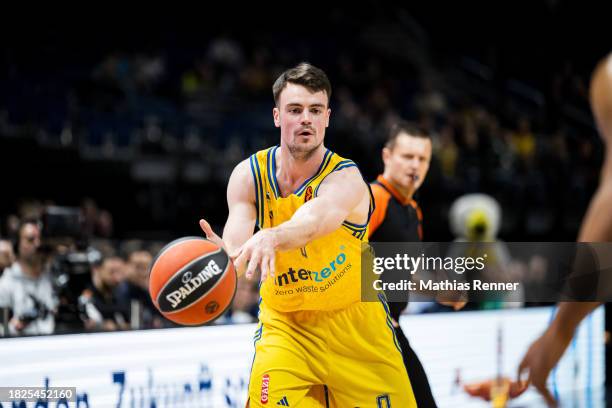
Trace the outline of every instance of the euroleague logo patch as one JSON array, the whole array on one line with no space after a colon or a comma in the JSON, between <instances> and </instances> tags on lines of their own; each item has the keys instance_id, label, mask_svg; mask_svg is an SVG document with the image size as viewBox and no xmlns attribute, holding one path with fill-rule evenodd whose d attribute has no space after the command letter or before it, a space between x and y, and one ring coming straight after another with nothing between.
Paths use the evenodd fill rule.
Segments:
<instances>
[{"instance_id":1,"label":"euroleague logo patch","mask_svg":"<svg viewBox=\"0 0 612 408\"><path fill-rule=\"evenodd\" d=\"M268 404L267 403L269 399L269 386L270 378L268 374L264 374L262 378L261 397L260 403L264 404Z\"/></svg>"},{"instance_id":2,"label":"euroleague logo patch","mask_svg":"<svg viewBox=\"0 0 612 408\"><path fill-rule=\"evenodd\" d=\"M313 198L313 191L312 186L308 186L305 192L305 196L304 201L307 202Z\"/></svg>"}]
</instances>

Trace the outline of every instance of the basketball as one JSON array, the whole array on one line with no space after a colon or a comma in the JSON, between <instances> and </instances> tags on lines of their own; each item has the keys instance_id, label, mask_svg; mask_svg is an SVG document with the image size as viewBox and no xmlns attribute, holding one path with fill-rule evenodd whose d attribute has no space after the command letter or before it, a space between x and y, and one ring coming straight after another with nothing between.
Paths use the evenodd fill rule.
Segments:
<instances>
[{"instance_id":1,"label":"basketball","mask_svg":"<svg viewBox=\"0 0 612 408\"><path fill-rule=\"evenodd\" d=\"M166 245L153 260L149 277L149 293L154 304L164 317L176 323L184 325L199 325L211 322L224 313L231 303L236 292L237 278L233 264L225 251L211 241L198 237L183 237Z\"/></svg>"}]
</instances>

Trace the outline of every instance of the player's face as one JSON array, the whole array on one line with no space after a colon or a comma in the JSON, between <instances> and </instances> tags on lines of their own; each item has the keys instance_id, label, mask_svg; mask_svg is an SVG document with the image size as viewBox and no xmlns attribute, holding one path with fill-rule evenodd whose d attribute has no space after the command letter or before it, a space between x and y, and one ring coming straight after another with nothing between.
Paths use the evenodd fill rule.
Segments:
<instances>
[{"instance_id":1,"label":"player's face","mask_svg":"<svg viewBox=\"0 0 612 408\"><path fill-rule=\"evenodd\" d=\"M383 151L383 159L385 166L385 174L389 176L392 182L405 189L415 191L421 186L427 174L431 160L432 150L431 140L424 138L411 136L404 133L398 136L395 145L392 149L385 148Z\"/></svg>"},{"instance_id":2,"label":"player's face","mask_svg":"<svg viewBox=\"0 0 612 408\"><path fill-rule=\"evenodd\" d=\"M320 91L313 93L303 86L294 84L288 83L279 96L278 106L274 108L273 113L275 126L281 128L281 143L287 147L294 158L303 160L307 159L322 145L326 129L328 125L331 111L328 107L328 98L325 91Z\"/></svg>"}]
</instances>

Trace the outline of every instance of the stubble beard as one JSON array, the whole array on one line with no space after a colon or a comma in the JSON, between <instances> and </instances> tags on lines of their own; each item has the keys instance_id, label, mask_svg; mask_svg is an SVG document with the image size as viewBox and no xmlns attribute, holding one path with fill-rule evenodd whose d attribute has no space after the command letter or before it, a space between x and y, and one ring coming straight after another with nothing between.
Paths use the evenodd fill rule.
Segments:
<instances>
[{"instance_id":1,"label":"stubble beard","mask_svg":"<svg viewBox=\"0 0 612 408\"><path fill-rule=\"evenodd\" d=\"M288 149L292 157L297 161L306 161L312 157L320 146L323 144L321 140L319 143L311 147L307 145L300 145L296 143L292 143L288 144Z\"/></svg>"}]
</instances>

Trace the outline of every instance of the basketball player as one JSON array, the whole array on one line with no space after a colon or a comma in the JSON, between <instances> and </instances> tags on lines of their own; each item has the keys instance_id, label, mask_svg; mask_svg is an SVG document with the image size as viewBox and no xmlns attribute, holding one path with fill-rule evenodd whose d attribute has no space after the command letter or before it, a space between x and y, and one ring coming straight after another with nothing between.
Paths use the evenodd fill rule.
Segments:
<instances>
[{"instance_id":1,"label":"basketball player","mask_svg":"<svg viewBox=\"0 0 612 408\"><path fill-rule=\"evenodd\" d=\"M422 240L422 213L413 196L423 182L428 172L432 154L432 144L429 135L405 122L401 122L393 126L382 152L384 170L371 185L375 201L375 209L370 220L369 240L375 242L413 242ZM407 301L402 302L389 302L393 326L402 350L403 358L414 392L418 407L422 408L437 407L429 383L421 363L398 323L400 315L407 305Z\"/></svg>"},{"instance_id":2,"label":"basketball player","mask_svg":"<svg viewBox=\"0 0 612 408\"><path fill-rule=\"evenodd\" d=\"M583 242L603 242L612 241L612 86L612 53L598 64L592 77L590 89L591 106L598 129L606 145L606 152L600 179L600 184L589 206L580 231L578 241ZM582 320L586 316L600 304L599 302L562 302L553 321L541 337L531 345L519 366L519 378L524 371L529 371L528 381L532 383L543 396L550 406L556 406L556 401L546 386L546 381L551 370L558 362L569 345L577 327Z\"/></svg>"},{"instance_id":3,"label":"basketball player","mask_svg":"<svg viewBox=\"0 0 612 408\"><path fill-rule=\"evenodd\" d=\"M260 151L236 166L229 180L227 196L229 213L221 241L204 219L200 224L208 239L225 246L234 260L239 274L252 278L257 270L261 270L261 288L260 321L255 336L255 353L249 387L249 403L251 407L267 406L312 407L415 407L416 403L385 302L360 302L360 271L361 243L367 241L368 224L373 205L370 192L354 162L339 156L324 146L325 129L329 126L331 85L323 71L307 63L303 63L280 74L273 87L275 106L273 110L274 123L281 133L280 145ZM253 235L255 224L261 229Z\"/></svg>"}]
</instances>

